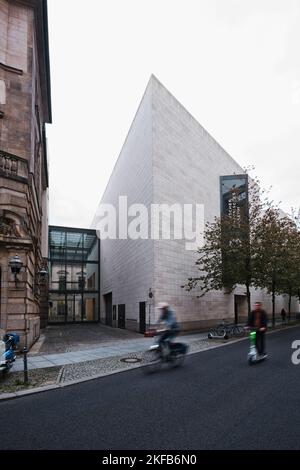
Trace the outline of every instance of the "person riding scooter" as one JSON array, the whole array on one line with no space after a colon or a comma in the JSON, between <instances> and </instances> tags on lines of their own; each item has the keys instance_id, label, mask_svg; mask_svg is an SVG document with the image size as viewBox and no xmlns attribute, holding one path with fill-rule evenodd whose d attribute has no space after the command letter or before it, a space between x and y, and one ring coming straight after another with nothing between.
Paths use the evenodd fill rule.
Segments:
<instances>
[{"instance_id":1,"label":"person riding scooter","mask_svg":"<svg viewBox=\"0 0 300 470\"><path fill-rule=\"evenodd\" d=\"M248 320L247 327L252 329L256 331L256 347L257 351L260 356L266 356L265 345L265 333L267 329L268 320L266 312L262 308L262 302L256 302L254 310L252 311Z\"/></svg>"}]
</instances>

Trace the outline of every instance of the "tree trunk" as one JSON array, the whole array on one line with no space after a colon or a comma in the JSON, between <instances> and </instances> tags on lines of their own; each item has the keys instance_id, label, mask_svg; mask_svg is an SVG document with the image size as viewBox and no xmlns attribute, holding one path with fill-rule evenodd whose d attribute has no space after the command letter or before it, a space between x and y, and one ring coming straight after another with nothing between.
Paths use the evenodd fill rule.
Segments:
<instances>
[{"instance_id":1,"label":"tree trunk","mask_svg":"<svg viewBox=\"0 0 300 470\"><path fill-rule=\"evenodd\" d=\"M250 284L247 280L246 285L246 295L247 299L248 313L248 320L249 320L251 312L251 297L250 288Z\"/></svg>"},{"instance_id":2,"label":"tree trunk","mask_svg":"<svg viewBox=\"0 0 300 470\"><path fill-rule=\"evenodd\" d=\"M293 294L289 293L289 297L288 308L288 319L290 322L291 314L291 303L292 295Z\"/></svg>"},{"instance_id":3,"label":"tree trunk","mask_svg":"<svg viewBox=\"0 0 300 470\"><path fill-rule=\"evenodd\" d=\"M272 285L272 326L275 327L275 283L273 280Z\"/></svg>"}]
</instances>

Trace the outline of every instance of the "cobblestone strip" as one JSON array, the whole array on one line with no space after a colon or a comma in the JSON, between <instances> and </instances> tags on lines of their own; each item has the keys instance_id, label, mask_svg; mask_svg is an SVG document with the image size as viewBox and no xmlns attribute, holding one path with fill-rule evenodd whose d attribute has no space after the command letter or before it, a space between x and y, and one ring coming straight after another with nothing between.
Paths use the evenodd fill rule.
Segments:
<instances>
[{"instance_id":1,"label":"cobblestone strip","mask_svg":"<svg viewBox=\"0 0 300 470\"><path fill-rule=\"evenodd\" d=\"M131 363L123 362L125 355L121 355L112 357L73 364L65 365L64 368L60 383L64 382L68 382L88 377L96 376L117 370L124 369L136 368L139 363ZM210 340L201 339L193 342L189 345L189 353L197 352L202 350L209 349L212 345L217 343ZM130 353L126 354L126 358L135 358L141 361L144 350L136 353Z\"/></svg>"}]
</instances>

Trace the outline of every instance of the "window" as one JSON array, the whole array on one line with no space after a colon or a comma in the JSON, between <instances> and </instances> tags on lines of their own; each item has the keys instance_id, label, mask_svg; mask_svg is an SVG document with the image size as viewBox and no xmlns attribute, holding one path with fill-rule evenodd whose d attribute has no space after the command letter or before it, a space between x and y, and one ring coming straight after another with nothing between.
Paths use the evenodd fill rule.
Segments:
<instances>
[{"instance_id":1,"label":"window","mask_svg":"<svg viewBox=\"0 0 300 470\"><path fill-rule=\"evenodd\" d=\"M94 230L85 230L57 227L49 227L49 322L70 322L99 321L99 240ZM59 304L54 302L58 297L63 300L63 307L59 307Z\"/></svg>"}]
</instances>

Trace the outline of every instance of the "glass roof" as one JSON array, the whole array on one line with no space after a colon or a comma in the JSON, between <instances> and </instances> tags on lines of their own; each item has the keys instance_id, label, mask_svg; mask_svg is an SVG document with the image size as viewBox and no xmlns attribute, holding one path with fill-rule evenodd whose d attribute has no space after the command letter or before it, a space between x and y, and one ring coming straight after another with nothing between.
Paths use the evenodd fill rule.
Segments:
<instances>
[{"instance_id":1,"label":"glass roof","mask_svg":"<svg viewBox=\"0 0 300 470\"><path fill-rule=\"evenodd\" d=\"M49 227L49 255L50 259L74 261L82 262L89 261L97 261L97 259L90 259L93 249L97 242L97 238L96 231L90 230L71 230L67 228Z\"/></svg>"}]
</instances>

